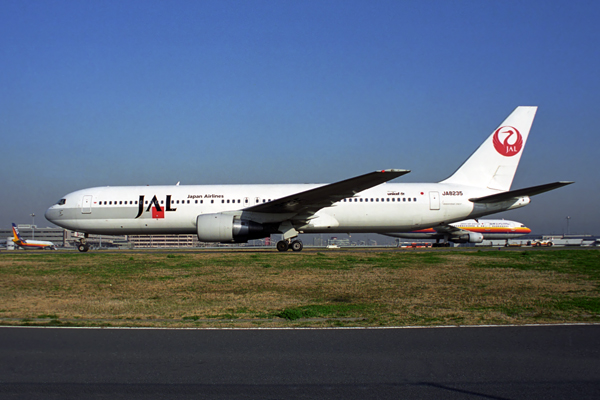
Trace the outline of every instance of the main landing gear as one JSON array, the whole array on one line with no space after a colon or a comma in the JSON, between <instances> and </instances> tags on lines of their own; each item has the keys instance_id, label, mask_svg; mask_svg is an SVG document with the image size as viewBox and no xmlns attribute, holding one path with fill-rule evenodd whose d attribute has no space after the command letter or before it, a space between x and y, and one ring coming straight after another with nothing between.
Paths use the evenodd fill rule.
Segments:
<instances>
[{"instance_id":1,"label":"main landing gear","mask_svg":"<svg viewBox=\"0 0 600 400\"><path fill-rule=\"evenodd\" d=\"M445 241L444 241L440 243L440 239L436 239L436 243L434 243L433 242L432 247L450 247L450 244L447 237L446 236Z\"/></svg>"},{"instance_id":2,"label":"main landing gear","mask_svg":"<svg viewBox=\"0 0 600 400\"><path fill-rule=\"evenodd\" d=\"M87 239L89 236L89 234L85 232L84 237L79 240L79 244L77 246L79 252L87 252L89 249L89 244L87 243Z\"/></svg>"},{"instance_id":3,"label":"main landing gear","mask_svg":"<svg viewBox=\"0 0 600 400\"><path fill-rule=\"evenodd\" d=\"M278 251L283 252L284 252L291 248L292 250L293 251L298 252L302 250L303 248L303 244L301 241L297 240L292 241L290 239L286 240L278 241L276 246Z\"/></svg>"}]
</instances>

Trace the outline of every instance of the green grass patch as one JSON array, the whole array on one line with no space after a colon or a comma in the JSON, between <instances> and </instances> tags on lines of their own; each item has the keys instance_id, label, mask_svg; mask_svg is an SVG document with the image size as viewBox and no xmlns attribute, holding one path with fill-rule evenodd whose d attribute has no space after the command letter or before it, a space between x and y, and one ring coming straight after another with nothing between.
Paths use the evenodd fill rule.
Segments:
<instances>
[{"instance_id":1,"label":"green grass patch","mask_svg":"<svg viewBox=\"0 0 600 400\"><path fill-rule=\"evenodd\" d=\"M585 275L595 280L600 280L600 252L594 249L586 250L580 249L578 250L537 250L515 251L493 251L465 253L464 254L479 261L472 262L472 265L481 268L511 268L523 270L550 271L571 274L580 274Z\"/></svg>"},{"instance_id":2,"label":"green grass patch","mask_svg":"<svg viewBox=\"0 0 600 400\"><path fill-rule=\"evenodd\" d=\"M587 322L600 320L600 253L599 249L471 251L467 250L434 251L387 250L383 251L348 250L316 252L306 248L302 253L198 251L166 253L149 251L93 252L85 254L53 252L0 252L0 302L6 323L31 324L61 324L65 321L82 321L77 325L175 326L222 326L362 326Z\"/></svg>"},{"instance_id":3,"label":"green grass patch","mask_svg":"<svg viewBox=\"0 0 600 400\"><path fill-rule=\"evenodd\" d=\"M576 309L595 314L600 318L600 298L594 297L575 297L577 298L565 299L558 299L552 303L552 308L557 309L563 311L568 311L574 309Z\"/></svg>"},{"instance_id":4,"label":"green grass patch","mask_svg":"<svg viewBox=\"0 0 600 400\"><path fill-rule=\"evenodd\" d=\"M363 312L372 306L361 304L343 304L321 305L314 304L316 305L309 305L297 307L287 308L273 315L291 321L299 319L314 318L336 318L347 317L355 314L358 312Z\"/></svg>"}]
</instances>

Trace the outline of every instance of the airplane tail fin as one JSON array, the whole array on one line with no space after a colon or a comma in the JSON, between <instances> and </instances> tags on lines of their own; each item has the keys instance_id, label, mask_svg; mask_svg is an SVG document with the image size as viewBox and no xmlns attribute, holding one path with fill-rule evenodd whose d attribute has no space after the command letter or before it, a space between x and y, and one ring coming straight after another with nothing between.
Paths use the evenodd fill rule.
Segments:
<instances>
[{"instance_id":1,"label":"airplane tail fin","mask_svg":"<svg viewBox=\"0 0 600 400\"><path fill-rule=\"evenodd\" d=\"M501 191L509 191L515 174L538 107L518 106L504 121L458 169L454 174L440 183L459 184L484 188Z\"/></svg>"},{"instance_id":2,"label":"airplane tail fin","mask_svg":"<svg viewBox=\"0 0 600 400\"><path fill-rule=\"evenodd\" d=\"M14 239L12 240L15 242L24 242L26 241L21 238L19 231L17 227L14 223L12 223L12 227Z\"/></svg>"}]
</instances>

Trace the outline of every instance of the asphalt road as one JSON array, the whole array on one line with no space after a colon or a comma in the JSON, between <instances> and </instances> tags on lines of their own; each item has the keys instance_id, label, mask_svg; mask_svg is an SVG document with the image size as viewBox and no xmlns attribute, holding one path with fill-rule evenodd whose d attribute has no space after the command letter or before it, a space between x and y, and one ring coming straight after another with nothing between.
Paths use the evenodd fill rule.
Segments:
<instances>
[{"instance_id":1,"label":"asphalt road","mask_svg":"<svg viewBox=\"0 0 600 400\"><path fill-rule=\"evenodd\" d=\"M431 399L571 399L600 398L600 325L579 326L491 327L390 329L288 330L199 330L0 328L0 398L19 399L119 398L136 399L190 398L233 399L389 399L408 398Z\"/></svg>"}]
</instances>

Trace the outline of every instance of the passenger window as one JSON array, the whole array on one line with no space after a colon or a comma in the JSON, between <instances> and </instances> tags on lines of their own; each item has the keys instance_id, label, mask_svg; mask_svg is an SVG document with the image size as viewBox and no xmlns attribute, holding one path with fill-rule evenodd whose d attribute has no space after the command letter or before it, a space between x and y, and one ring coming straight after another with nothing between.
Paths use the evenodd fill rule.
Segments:
<instances>
[{"instance_id":1,"label":"passenger window","mask_svg":"<svg viewBox=\"0 0 600 400\"><path fill-rule=\"evenodd\" d=\"M211 200L211 204L214 204L214 200Z\"/></svg>"}]
</instances>

